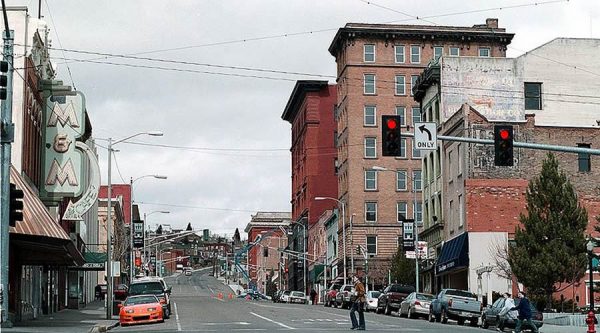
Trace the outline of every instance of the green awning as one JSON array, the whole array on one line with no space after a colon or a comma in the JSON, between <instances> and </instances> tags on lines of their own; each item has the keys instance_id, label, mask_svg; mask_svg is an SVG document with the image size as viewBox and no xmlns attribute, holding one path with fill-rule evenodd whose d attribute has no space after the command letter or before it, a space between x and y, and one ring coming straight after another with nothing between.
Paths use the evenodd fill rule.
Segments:
<instances>
[{"instance_id":1,"label":"green awning","mask_svg":"<svg viewBox=\"0 0 600 333\"><path fill-rule=\"evenodd\" d=\"M309 273L309 279L315 283L319 281L322 277L324 270L325 265L321 264L317 264L315 265L314 265L312 270Z\"/></svg>"},{"instance_id":2,"label":"green awning","mask_svg":"<svg viewBox=\"0 0 600 333\"><path fill-rule=\"evenodd\" d=\"M105 269L106 259L107 261L107 256L105 252L85 252L84 255L85 263L81 266L71 267L68 269L75 270L97 271L101 271Z\"/></svg>"}]
</instances>

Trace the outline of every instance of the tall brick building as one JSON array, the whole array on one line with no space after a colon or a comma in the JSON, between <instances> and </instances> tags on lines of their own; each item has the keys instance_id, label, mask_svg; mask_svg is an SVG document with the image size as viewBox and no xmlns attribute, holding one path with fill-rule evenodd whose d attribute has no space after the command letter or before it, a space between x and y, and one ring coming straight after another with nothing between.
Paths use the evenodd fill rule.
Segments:
<instances>
[{"instance_id":1,"label":"tall brick building","mask_svg":"<svg viewBox=\"0 0 600 333\"><path fill-rule=\"evenodd\" d=\"M422 105L426 120L437 122L439 134L459 137L492 138L494 123L513 125L516 141L530 142L577 147L598 147L600 143L600 124L595 97L600 86L593 74L575 69L599 64L595 56L600 40L558 38L513 59L454 58L442 57L438 63L432 63L419 79L415 95ZM525 192L528 182L539 174L546 152L528 149L515 149L513 167L494 167L494 146L443 141L438 152L425 157L423 163L427 170L427 176L435 180L426 183L440 193L442 204L437 207L438 221L444 225L442 236L445 243L432 247L434 272L426 282L426 288L458 287L478 292L477 268L490 265L496 266L497 246L505 247L513 237L515 228L519 223L519 213L525 212ZM582 205L587 209L589 217L588 233L592 234L596 216L600 215L599 184L600 171L593 168L596 157L587 154L555 153L562 168L577 191ZM484 293L508 291L514 287L511 280L494 271L488 284L484 277L482 288ZM578 289L580 305L586 305L587 295ZM546 69L553 65L552 72ZM426 188L425 193L433 191Z\"/></svg>"},{"instance_id":2,"label":"tall brick building","mask_svg":"<svg viewBox=\"0 0 600 333\"><path fill-rule=\"evenodd\" d=\"M337 131L339 198L346 206L346 228L347 258L351 258L357 245L366 246L368 253L372 258L369 262L371 280L378 284L386 284L391 257L396 253L401 232L401 219L415 217L418 222L423 220L421 198L422 183L420 151L414 149L410 138L402 142L403 156L397 158L381 157L381 129L378 123L381 115L402 115L404 129L412 129L414 122L422 120L420 105L413 100L412 88L421 73L430 61L443 55L493 57L505 57L506 46L512 39L513 35L498 27L498 19L487 19L486 24L466 27L367 24L349 23L338 31L328 50L336 58L338 92L336 113ZM364 262L355 256L354 260L356 269L362 269ZM393 172L377 172L370 169L375 166L383 167ZM349 218L353 216L352 230L349 227ZM417 202L413 199L415 190L418 196ZM340 226L340 238L344 237Z\"/></svg>"},{"instance_id":3,"label":"tall brick building","mask_svg":"<svg viewBox=\"0 0 600 333\"><path fill-rule=\"evenodd\" d=\"M289 241L290 251L303 252L308 252L309 230L316 232L319 228L311 228L327 208L331 207L331 203L325 201L313 200L317 197L328 197L337 198L337 191L335 134L336 128L334 117L334 109L336 98L336 85L329 85L327 81L298 81L293 90L281 118L292 125L292 141L290 150L292 155L292 218L291 235ZM304 260L296 260L295 258L289 261L289 268L288 282L291 290L295 290L309 292L304 282L306 277L315 275L316 266L312 265L304 267Z\"/></svg>"}]
</instances>

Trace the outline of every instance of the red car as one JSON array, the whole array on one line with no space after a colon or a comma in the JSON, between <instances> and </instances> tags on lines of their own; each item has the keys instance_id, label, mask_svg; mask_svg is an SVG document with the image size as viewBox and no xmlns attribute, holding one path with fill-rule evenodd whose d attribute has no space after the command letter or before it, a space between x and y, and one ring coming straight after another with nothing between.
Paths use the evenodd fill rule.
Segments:
<instances>
[{"instance_id":1,"label":"red car","mask_svg":"<svg viewBox=\"0 0 600 333\"><path fill-rule=\"evenodd\" d=\"M131 324L161 322L164 322L163 309L162 305L156 296L152 295L140 295L138 296L130 296L121 304L119 304L120 310L119 314L120 326L126 326Z\"/></svg>"},{"instance_id":2,"label":"red car","mask_svg":"<svg viewBox=\"0 0 600 333\"><path fill-rule=\"evenodd\" d=\"M330 288L326 290L324 297L324 301L323 302L325 307L328 307L335 306L336 302L336 296L338 292L341 287L341 284L335 283L333 283L330 287Z\"/></svg>"}]
</instances>

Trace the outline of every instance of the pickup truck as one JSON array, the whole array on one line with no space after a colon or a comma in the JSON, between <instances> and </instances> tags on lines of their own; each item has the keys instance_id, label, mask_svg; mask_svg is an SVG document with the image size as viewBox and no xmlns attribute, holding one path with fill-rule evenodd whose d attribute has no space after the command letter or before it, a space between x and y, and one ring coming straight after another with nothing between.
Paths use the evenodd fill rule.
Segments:
<instances>
[{"instance_id":1,"label":"pickup truck","mask_svg":"<svg viewBox=\"0 0 600 333\"><path fill-rule=\"evenodd\" d=\"M336 305L336 296L338 292L341 287L341 284L333 283L328 290L325 291L324 300L323 302L325 307L331 307Z\"/></svg>"},{"instance_id":2,"label":"pickup truck","mask_svg":"<svg viewBox=\"0 0 600 333\"><path fill-rule=\"evenodd\" d=\"M342 286L336 294L336 307L340 307L343 309L349 309L352 303L353 293L354 295L355 289L354 291L354 286L350 284L347 284Z\"/></svg>"},{"instance_id":3,"label":"pickup truck","mask_svg":"<svg viewBox=\"0 0 600 333\"><path fill-rule=\"evenodd\" d=\"M453 289L443 289L432 301L430 306L429 317L430 322L436 321L438 322L447 323L448 319L456 320L459 325L464 325L465 321L469 320L470 326L477 326L479 317L482 311L482 304L477 299L476 295L468 291Z\"/></svg>"},{"instance_id":4,"label":"pickup truck","mask_svg":"<svg viewBox=\"0 0 600 333\"><path fill-rule=\"evenodd\" d=\"M378 298L376 313L384 312L386 315L390 315L392 311L397 311L400 309L400 305L408 295L415 291L415 287L408 285L396 284L392 284L385 288Z\"/></svg>"}]
</instances>

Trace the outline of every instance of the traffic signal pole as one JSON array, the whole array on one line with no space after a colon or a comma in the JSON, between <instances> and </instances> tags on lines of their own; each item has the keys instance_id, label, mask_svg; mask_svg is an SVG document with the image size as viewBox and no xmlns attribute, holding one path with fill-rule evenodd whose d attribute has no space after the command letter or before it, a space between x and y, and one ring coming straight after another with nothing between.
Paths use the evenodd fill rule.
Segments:
<instances>
[{"instance_id":1,"label":"traffic signal pole","mask_svg":"<svg viewBox=\"0 0 600 333\"><path fill-rule=\"evenodd\" d=\"M0 256L1 260L0 275L1 316L0 320L2 327L12 327L12 323L8 319L9 248L9 207L11 151L11 145L14 139L14 125L12 122L12 102L13 80L13 41L14 32L8 29L7 15L3 0L2 1L4 15L5 27L3 35L4 45L3 49L4 55L4 61L8 62L9 66L7 73L7 79L6 90L7 98L1 102L1 113L0 117L1 127L0 168Z\"/></svg>"}]
</instances>

